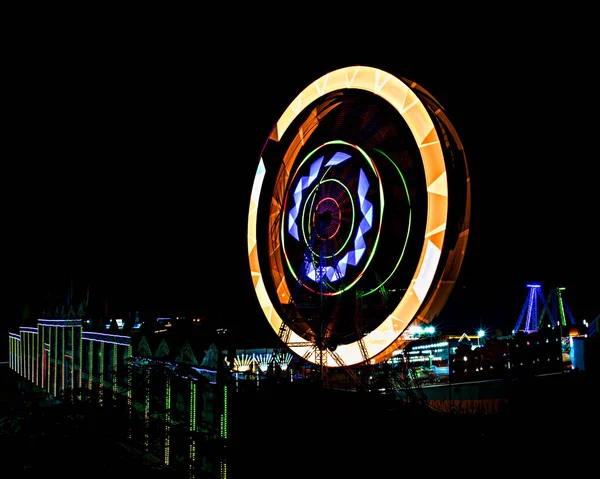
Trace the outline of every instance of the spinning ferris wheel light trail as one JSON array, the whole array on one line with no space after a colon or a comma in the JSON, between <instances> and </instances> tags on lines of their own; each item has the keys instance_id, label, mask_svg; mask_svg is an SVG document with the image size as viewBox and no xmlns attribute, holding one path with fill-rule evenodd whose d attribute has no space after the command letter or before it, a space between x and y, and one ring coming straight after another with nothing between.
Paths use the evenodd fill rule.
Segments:
<instances>
[{"instance_id":1,"label":"spinning ferris wheel light trail","mask_svg":"<svg viewBox=\"0 0 600 479\"><path fill-rule=\"evenodd\" d=\"M462 143L439 102L422 86L373 67L353 66L329 72L306 87L280 116L260 155L250 199L248 226L248 258L256 296L267 321L289 351L320 367L347 368L353 365L371 365L388 359L406 341L401 335L411 323L427 324L437 316L448 298L462 264L468 237L470 214L470 180Z\"/></svg>"}]
</instances>

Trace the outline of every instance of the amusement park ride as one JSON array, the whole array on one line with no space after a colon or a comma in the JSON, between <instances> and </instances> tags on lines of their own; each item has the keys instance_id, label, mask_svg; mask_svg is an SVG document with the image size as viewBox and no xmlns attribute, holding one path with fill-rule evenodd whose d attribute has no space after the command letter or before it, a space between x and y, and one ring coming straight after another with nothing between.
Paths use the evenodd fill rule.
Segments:
<instances>
[{"instance_id":1,"label":"amusement park ride","mask_svg":"<svg viewBox=\"0 0 600 479\"><path fill-rule=\"evenodd\" d=\"M429 324L444 307L461 267L468 238L471 204L470 181L463 145L440 103L419 84L372 67L352 66L329 72L303 89L282 114L261 151L250 200L248 226L248 251L251 274L258 303L279 341L271 366L275 367L280 354L291 352L318 367L325 385L329 369L345 372L358 385L357 371L387 360L407 342L408 326Z\"/></svg>"},{"instance_id":2,"label":"amusement park ride","mask_svg":"<svg viewBox=\"0 0 600 479\"><path fill-rule=\"evenodd\" d=\"M543 327L547 316L549 324L546 326L557 327L568 327L567 318L571 326L575 326L576 322L563 296L564 287L553 287L545 299L542 293L542 285L539 283L531 283L526 286L529 291L513 332L515 334L520 331L524 331L526 334L537 332Z\"/></svg>"}]
</instances>

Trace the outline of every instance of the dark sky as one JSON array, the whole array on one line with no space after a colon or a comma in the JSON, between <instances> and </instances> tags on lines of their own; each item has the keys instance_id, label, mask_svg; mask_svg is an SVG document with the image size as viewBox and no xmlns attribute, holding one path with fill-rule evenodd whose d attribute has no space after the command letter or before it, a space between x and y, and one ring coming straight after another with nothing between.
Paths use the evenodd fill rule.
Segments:
<instances>
[{"instance_id":1,"label":"dark sky","mask_svg":"<svg viewBox=\"0 0 600 479\"><path fill-rule=\"evenodd\" d=\"M566 286L565 299L577 319L591 319L600 313L598 259L597 119L595 75L586 38L571 39L567 49L562 38L542 42L535 35L507 43L448 36L421 48L398 37L395 44L374 47L359 39L341 43L286 46L271 39L249 43L242 38L216 50L175 35L151 41L131 35L21 41L4 69L8 82L8 140L4 153L4 258L9 317L19 317L25 303L34 304L46 295L64 295L72 277L76 302L89 284L97 302L108 296L111 310L207 310L248 331L265 329L253 295L247 259L246 232L250 190L263 144L283 110L306 85L335 68L359 64L373 66L420 83L440 101L463 142L471 174L473 208L467 253L461 274L440 322L470 333L478 327L513 327L527 295L526 282L539 281L545 287Z\"/></svg>"}]
</instances>

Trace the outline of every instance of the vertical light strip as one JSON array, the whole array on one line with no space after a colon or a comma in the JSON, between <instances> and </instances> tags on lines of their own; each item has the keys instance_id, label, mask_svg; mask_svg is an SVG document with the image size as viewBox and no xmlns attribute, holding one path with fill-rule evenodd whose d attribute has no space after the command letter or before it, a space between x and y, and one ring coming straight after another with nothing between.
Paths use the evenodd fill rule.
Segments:
<instances>
[{"instance_id":1,"label":"vertical light strip","mask_svg":"<svg viewBox=\"0 0 600 479\"><path fill-rule=\"evenodd\" d=\"M196 432L196 384L194 380L191 380L190 403L190 411L189 415L190 427L190 431L194 433Z\"/></svg>"},{"instance_id":2,"label":"vertical light strip","mask_svg":"<svg viewBox=\"0 0 600 479\"><path fill-rule=\"evenodd\" d=\"M117 348L118 348L117 344L112 344L113 359L112 364L112 376L113 396L113 400L116 400L118 380L117 381L118 371L118 361Z\"/></svg>"},{"instance_id":3,"label":"vertical light strip","mask_svg":"<svg viewBox=\"0 0 600 479\"><path fill-rule=\"evenodd\" d=\"M193 473L194 466L196 458L195 459L196 451L196 442L195 438L196 432L196 384L194 380L191 380L190 384L191 388L190 393L189 418L190 440L190 452L189 457L190 463L190 473Z\"/></svg>"},{"instance_id":4,"label":"vertical light strip","mask_svg":"<svg viewBox=\"0 0 600 479\"><path fill-rule=\"evenodd\" d=\"M30 333L26 332L25 335L25 346L26 352L25 350L26 355L25 378L30 380L31 364L30 343L31 337Z\"/></svg>"},{"instance_id":5,"label":"vertical light strip","mask_svg":"<svg viewBox=\"0 0 600 479\"><path fill-rule=\"evenodd\" d=\"M37 350L36 346L37 340L37 334L33 333L30 333L31 339L31 382L36 385L37 373L36 375L37 357L36 359Z\"/></svg>"},{"instance_id":6,"label":"vertical light strip","mask_svg":"<svg viewBox=\"0 0 600 479\"><path fill-rule=\"evenodd\" d=\"M53 389L55 398L57 395L57 386L58 358L58 327L54 327L54 376L53 380L54 384L54 389Z\"/></svg>"},{"instance_id":7,"label":"vertical light strip","mask_svg":"<svg viewBox=\"0 0 600 479\"><path fill-rule=\"evenodd\" d=\"M34 380L34 363L35 365L34 356L34 340L33 333L29 331L28 336L29 360L30 369L29 374L29 379L33 384Z\"/></svg>"},{"instance_id":8,"label":"vertical light strip","mask_svg":"<svg viewBox=\"0 0 600 479\"><path fill-rule=\"evenodd\" d=\"M45 349L46 361L47 365L46 367L47 371L46 376L46 389L49 395L51 392L51 388L52 366L52 355L53 351L52 346L52 332L53 331L49 330L48 337L48 350Z\"/></svg>"},{"instance_id":9,"label":"vertical light strip","mask_svg":"<svg viewBox=\"0 0 600 479\"><path fill-rule=\"evenodd\" d=\"M77 364L76 360L75 333L75 329L73 326L71 329L71 363L70 367L71 373L71 392L73 392L75 388L75 365ZM74 399L74 396L71 397Z\"/></svg>"},{"instance_id":10,"label":"vertical light strip","mask_svg":"<svg viewBox=\"0 0 600 479\"><path fill-rule=\"evenodd\" d=\"M35 363L34 367L35 371L35 383L39 388L39 370L40 360L39 353L40 355L39 335L40 337L39 331L39 327L38 325L38 330L36 335L34 339L35 357Z\"/></svg>"},{"instance_id":11,"label":"vertical light strip","mask_svg":"<svg viewBox=\"0 0 600 479\"><path fill-rule=\"evenodd\" d=\"M227 385L223 385L223 411L221 415L220 434L222 439L227 439L228 435L228 389ZM221 459L220 466L220 479L226 479L227 475L227 464L225 459Z\"/></svg>"},{"instance_id":12,"label":"vertical light strip","mask_svg":"<svg viewBox=\"0 0 600 479\"><path fill-rule=\"evenodd\" d=\"M24 378L28 378L29 365L28 344L28 334L25 332L21 332L24 354L24 361L23 376Z\"/></svg>"},{"instance_id":13,"label":"vertical light strip","mask_svg":"<svg viewBox=\"0 0 600 479\"><path fill-rule=\"evenodd\" d=\"M37 337L37 333L35 336L33 332L30 334L31 338L31 354L32 362L31 379L32 383L36 384L37 376L36 371L36 367L37 363L36 358L37 349L36 347Z\"/></svg>"},{"instance_id":14,"label":"vertical light strip","mask_svg":"<svg viewBox=\"0 0 600 479\"><path fill-rule=\"evenodd\" d=\"M61 326L61 357L60 369L61 381L61 393L65 394L64 393L65 389L65 353L66 355L65 346L65 328Z\"/></svg>"},{"instance_id":15,"label":"vertical light strip","mask_svg":"<svg viewBox=\"0 0 600 479\"><path fill-rule=\"evenodd\" d=\"M28 378L29 366L28 343L28 334L25 332L21 332L22 342L23 344L24 358L23 378Z\"/></svg>"},{"instance_id":16,"label":"vertical light strip","mask_svg":"<svg viewBox=\"0 0 600 479\"><path fill-rule=\"evenodd\" d=\"M47 379L45 384L44 379L47 374L47 365L45 361L46 356L45 339L45 327L40 325L41 338L40 342L41 362L41 388L44 389L47 387Z\"/></svg>"},{"instance_id":17,"label":"vertical light strip","mask_svg":"<svg viewBox=\"0 0 600 479\"><path fill-rule=\"evenodd\" d=\"M99 404L103 404L104 386L104 355L105 343L100 341L99 358L99 382L98 380L99 386Z\"/></svg>"},{"instance_id":18,"label":"vertical light strip","mask_svg":"<svg viewBox=\"0 0 600 479\"><path fill-rule=\"evenodd\" d=\"M145 452L148 452L149 444L149 413L150 401L150 390L149 381L150 383L149 370L144 368L144 389L145 393L144 402L144 442Z\"/></svg>"},{"instance_id":19,"label":"vertical light strip","mask_svg":"<svg viewBox=\"0 0 600 479\"><path fill-rule=\"evenodd\" d=\"M128 370L127 398L128 412L129 416L128 433L128 439L131 440L132 436L132 376L133 366L130 361L127 366ZM127 351L128 358L132 358L132 346L130 344Z\"/></svg>"},{"instance_id":20,"label":"vertical light strip","mask_svg":"<svg viewBox=\"0 0 600 479\"><path fill-rule=\"evenodd\" d=\"M93 367L94 363L93 358L93 346L94 342L92 341L87 341L88 345L88 387L89 391L93 391Z\"/></svg>"},{"instance_id":21,"label":"vertical light strip","mask_svg":"<svg viewBox=\"0 0 600 479\"><path fill-rule=\"evenodd\" d=\"M36 355L36 341L37 335L33 336L35 335L32 331L30 334L30 346L31 352L30 350L31 358L31 382L35 384L36 376L36 363L37 365L35 353Z\"/></svg>"},{"instance_id":22,"label":"vertical light strip","mask_svg":"<svg viewBox=\"0 0 600 479\"><path fill-rule=\"evenodd\" d=\"M164 462L167 467L170 463L170 437L171 415L171 395L170 376L167 374L165 378L165 427L164 450Z\"/></svg>"},{"instance_id":23,"label":"vertical light strip","mask_svg":"<svg viewBox=\"0 0 600 479\"><path fill-rule=\"evenodd\" d=\"M32 354L33 348L33 340L32 333L28 331L27 336L28 360L28 379L33 382L33 352Z\"/></svg>"},{"instance_id":24,"label":"vertical light strip","mask_svg":"<svg viewBox=\"0 0 600 479\"><path fill-rule=\"evenodd\" d=\"M82 389L83 362L83 325L78 329L79 333L79 338L78 345L79 343L78 360L78 384L80 392ZM81 398L81 394L79 397Z\"/></svg>"},{"instance_id":25,"label":"vertical light strip","mask_svg":"<svg viewBox=\"0 0 600 479\"><path fill-rule=\"evenodd\" d=\"M221 436L223 439L227 439L228 433L228 389L226 384L223 389L223 411L221 415Z\"/></svg>"},{"instance_id":26,"label":"vertical light strip","mask_svg":"<svg viewBox=\"0 0 600 479\"><path fill-rule=\"evenodd\" d=\"M43 378L43 341L41 337L42 332L44 328L38 325L37 344L37 364L36 368L37 374L37 379L36 383L38 387L43 388L42 380Z\"/></svg>"}]
</instances>

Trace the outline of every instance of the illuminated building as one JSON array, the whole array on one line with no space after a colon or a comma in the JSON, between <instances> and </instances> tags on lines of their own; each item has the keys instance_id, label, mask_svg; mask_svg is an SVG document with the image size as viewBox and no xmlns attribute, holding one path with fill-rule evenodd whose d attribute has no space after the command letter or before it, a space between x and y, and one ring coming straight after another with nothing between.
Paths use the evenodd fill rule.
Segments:
<instances>
[{"instance_id":1,"label":"illuminated building","mask_svg":"<svg viewBox=\"0 0 600 479\"><path fill-rule=\"evenodd\" d=\"M227 463L219 448L228 438L228 381L219 381L217 358L213 348L207 351L201 364L197 362L188 342L174 355L169 354L167 342L162 337L153 354L146 336L136 331L129 335L85 330L86 324L80 319L38 319L37 326L21 326L18 332L9 332L9 367L32 384L34 389L57 401L72 402L82 399L90 399L102 407L111 407L115 414L128 419L127 439L129 444L166 466L187 469L191 475L201 470L208 473L218 471L222 477L226 477ZM210 454L204 454L203 448L210 444Z\"/></svg>"}]
</instances>

